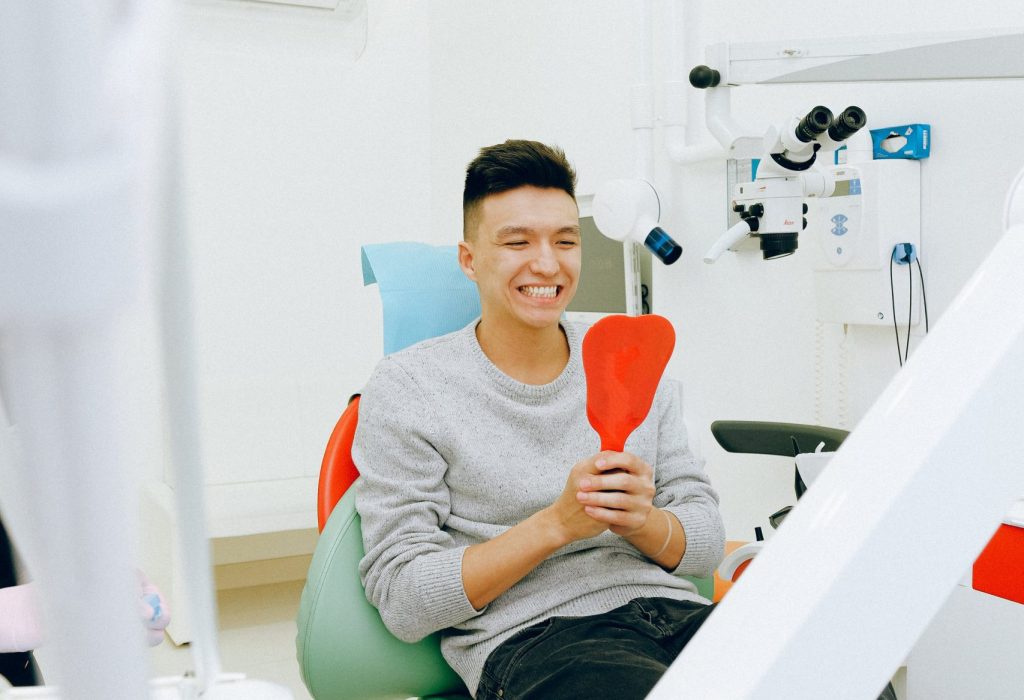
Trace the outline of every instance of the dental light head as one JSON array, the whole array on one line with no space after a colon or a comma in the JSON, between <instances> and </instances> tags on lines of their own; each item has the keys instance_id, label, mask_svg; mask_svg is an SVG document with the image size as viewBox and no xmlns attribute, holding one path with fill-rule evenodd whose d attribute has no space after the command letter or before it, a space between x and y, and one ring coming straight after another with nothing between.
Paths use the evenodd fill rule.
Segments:
<instances>
[{"instance_id":1,"label":"dental light head","mask_svg":"<svg viewBox=\"0 0 1024 700\"><path fill-rule=\"evenodd\" d=\"M597 227L606 237L619 241L629 240L642 244L666 265L672 264L681 256L682 248L658 224L660 217L660 202L656 189L648 182L641 179L618 179L606 182L596 193L593 202L593 218Z\"/></svg>"}]
</instances>

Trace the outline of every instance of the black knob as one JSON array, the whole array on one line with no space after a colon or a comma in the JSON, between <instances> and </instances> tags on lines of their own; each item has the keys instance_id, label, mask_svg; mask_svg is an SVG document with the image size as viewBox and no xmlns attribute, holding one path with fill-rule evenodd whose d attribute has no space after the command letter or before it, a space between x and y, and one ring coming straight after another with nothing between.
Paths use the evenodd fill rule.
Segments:
<instances>
[{"instance_id":1,"label":"black knob","mask_svg":"<svg viewBox=\"0 0 1024 700\"><path fill-rule=\"evenodd\" d=\"M808 204L804 203L802 205L802 212L803 214L807 214L809 210Z\"/></svg>"},{"instance_id":2,"label":"black knob","mask_svg":"<svg viewBox=\"0 0 1024 700\"><path fill-rule=\"evenodd\" d=\"M721 76L720 72L704 65L698 65L691 70L689 76L689 80L692 86L701 89L718 86L721 80Z\"/></svg>"},{"instance_id":3,"label":"black knob","mask_svg":"<svg viewBox=\"0 0 1024 700\"><path fill-rule=\"evenodd\" d=\"M806 228L808 224L806 217L805 217L803 218L802 219L802 229L806 229Z\"/></svg>"},{"instance_id":4,"label":"black knob","mask_svg":"<svg viewBox=\"0 0 1024 700\"><path fill-rule=\"evenodd\" d=\"M732 211L742 214L747 209L743 204L736 202L733 203Z\"/></svg>"},{"instance_id":5,"label":"black knob","mask_svg":"<svg viewBox=\"0 0 1024 700\"><path fill-rule=\"evenodd\" d=\"M764 215L764 207L762 203L757 203L752 205L749 209L749 215L760 218Z\"/></svg>"}]
</instances>

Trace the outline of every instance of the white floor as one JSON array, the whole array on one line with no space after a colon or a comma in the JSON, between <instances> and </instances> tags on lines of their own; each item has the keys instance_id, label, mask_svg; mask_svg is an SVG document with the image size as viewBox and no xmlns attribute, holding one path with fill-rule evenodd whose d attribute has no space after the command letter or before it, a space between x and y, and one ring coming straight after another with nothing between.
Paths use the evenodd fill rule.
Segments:
<instances>
[{"instance_id":1,"label":"white floor","mask_svg":"<svg viewBox=\"0 0 1024 700\"><path fill-rule=\"evenodd\" d=\"M289 689L295 700L313 700L301 681L295 652L296 616L304 581L290 581L243 588L233 588L218 591L219 645L224 671L245 673L248 677L274 683ZM159 646L150 649L151 672L153 677L183 674L192 668L191 656L187 646L176 647L166 638ZM907 697L905 669L901 669L894 681L899 699ZM36 653L45 673L45 654Z\"/></svg>"},{"instance_id":2,"label":"white floor","mask_svg":"<svg viewBox=\"0 0 1024 700\"><path fill-rule=\"evenodd\" d=\"M291 690L295 700L312 700L300 678L295 649L296 626L295 621L303 580L250 587L222 590L218 592L219 629L219 645L224 671L245 673L248 677L278 684ZM175 647L167 640L150 651L153 676L180 675L191 668L191 657L187 646Z\"/></svg>"}]
</instances>

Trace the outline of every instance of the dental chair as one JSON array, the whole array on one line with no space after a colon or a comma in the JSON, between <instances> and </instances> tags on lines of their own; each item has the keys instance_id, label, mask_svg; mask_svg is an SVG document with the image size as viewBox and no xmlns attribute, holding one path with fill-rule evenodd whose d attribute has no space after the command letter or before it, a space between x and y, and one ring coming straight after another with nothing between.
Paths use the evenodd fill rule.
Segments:
<instances>
[{"instance_id":1,"label":"dental chair","mask_svg":"<svg viewBox=\"0 0 1024 700\"><path fill-rule=\"evenodd\" d=\"M358 414L358 396L354 396L333 430L322 462L317 498L318 525L321 531L310 566L297 617L297 656L303 681L315 700L381 700L420 697L435 700L469 700L469 692L441 655L438 633L412 645L395 638L385 627L377 610L367 601L357 570L363 554L363 544L352 484L359 475L350 455ZM455 246L436 247L420 244L399 243L363 246L363 284L379 283L384 315L384 354L388 354L419 341L462 328L481 313L475 285L465 277L458 266ZM714 598L714 580L691 578L703 597Z\"/></svg>"},{"instance_id":2,"label":"dental chair","mask_svg":"<svg viewBox=\"0 0 1024 700\"><path fill-rule=\"evenodd\" d=\"M353 397L334 428L323 457L317 496L318 525L321 531L311 562L298 613L296 645L301 677L315 700L379 700L421 697L437 700L464 700L470 697L460 679L442 658L437 633L413 645L399 640L386 629L377 610L367 601L357 570L364 551L352 484L358 476L350 455L358 414L358 396ZM456 248L409 243L367 245L361 250L364 284L379 283L384 321L384 355L424 339L457 330L479 316L480 308L475 285L464 276L457 264Z\"/></svg>"}]
</instances>

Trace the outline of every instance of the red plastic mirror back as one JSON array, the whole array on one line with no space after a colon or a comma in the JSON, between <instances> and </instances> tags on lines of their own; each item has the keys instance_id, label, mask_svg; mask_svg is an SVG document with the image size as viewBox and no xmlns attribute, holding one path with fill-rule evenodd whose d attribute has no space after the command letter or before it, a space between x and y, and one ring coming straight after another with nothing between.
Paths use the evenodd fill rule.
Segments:
<instances>
[{"instance_id":1,"label":"red plastic mirror back","mask_svg":"<svg viewBox=\"0 0 1024 700\"><path fill-rule=\"evenodd\" d=\"M669 320L657 315L630 316L614 315L603 318L591 327L584 338L582 347L584 368L587 379L587 415L592 426L601 436L601 450L623 451L627 438L649 413L657 387L675 345L675 332Z\"/></svg>"}]
</instances>

